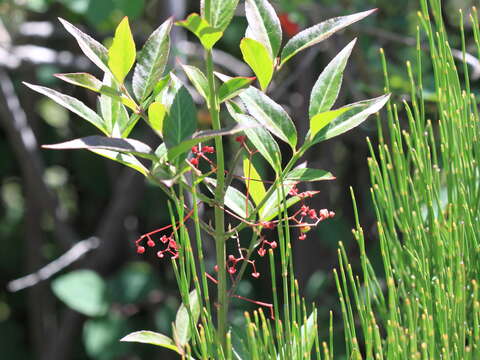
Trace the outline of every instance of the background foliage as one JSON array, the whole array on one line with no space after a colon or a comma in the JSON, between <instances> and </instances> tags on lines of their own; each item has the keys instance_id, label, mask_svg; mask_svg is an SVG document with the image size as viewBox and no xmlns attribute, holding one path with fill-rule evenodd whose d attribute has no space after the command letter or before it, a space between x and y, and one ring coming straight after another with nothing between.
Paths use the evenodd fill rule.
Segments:
<instances>
[{"instance_id":1,"label":"background foliage","mask_svg":"<svg viewBox=\"0 0 480 360\"><path fill-rule=\"evenodd\" d=\"M118 339L130 331L145 327L167 334L179 303L175 282L168 262L161 262L154 258L140 258L134 253L133 241L138 235L169 222L164 201L159 191L145 183L141 177L86 152L52 152L39 149L38 144L54 143L91 134L89 127L46 98L35 95L20 84L23 80L75 93L93 108L96 104L86 91L63 84L51 75L55 73L87 70L95 73L57 21L58 16L80 25L109 45L114 28L124 15L129 15L135 38L143 42L149 33L173 13L177 20L198 9L198 1L160 0L2 0L0 4L0 121L0 172L1 176L0 223L0 348L7 359L110 359L163 358L170 355L144 346L118 343ZM369 190L370 181L366 160L369 153L365 137L376 138L375 121L370 122L340 138L319 145L308 160L316 167L331 170L337 177L337 181L315 186L322 191L317 206L332 208L337 212L336 220L323 223L307 242L297 243L294 250L301 288L308 299L319 302L319 325L328 324L329 309L335 310L336 354L341 355L342 329L338 299L331 270L337 263L337 241L343 241L352 260L358 251L350 232L354 222L348 186L355 188L370 260L375 268L381 264ZM346 72L344 89L339 100L340 104L373 97L383 92L383 77L378 48L383 47L389 62L390 86L397 99L409 99L410 85L404 65L407 59L415 58L415 39L418 4L416 0L393 2L385 0L282 0L272 2L302 28L331 17L378 7L378 13L355 26L352 31L359 34L359 41ZM304 135L308 127L307 118L308 95L319 73L333 56L353 37L353 33L345 32L295 60L277 83L272 96L300 120L297 126ZM80 243L92 248L81 260L33 287L15 292L7 291L9 281L34 272L63 254L75 243ZM452 47L461 48L461 40L455 37L459 30L458 8L468 9L474 1L444 0L446 27L452 34ZM174 30L175 57L201 63L201 51L180 27ZM244 32L246 20L239 14L218 48L242 58L238 44ZM268 295L262 280L241 282L239 294L260 299ZM248 68L225 54L218 65L228 71L248 75ZM243 310L252 308L235 300L231 316L241 322ZM433 94L433 72L423 73L425 94ZM473 93L478 90L479 65L474 62L471 69ZM148 143L152 135L146 128L138 128L133 136ZM466 24L467 50L473 52L472 31ZM200 110L197 119L207 127L210 121L205 111ZM435 109L427 104L427 112ZM77 311L68 310L65 303ZM178 66L173 60L170 66Z\"/></svg>"}]
</instances>

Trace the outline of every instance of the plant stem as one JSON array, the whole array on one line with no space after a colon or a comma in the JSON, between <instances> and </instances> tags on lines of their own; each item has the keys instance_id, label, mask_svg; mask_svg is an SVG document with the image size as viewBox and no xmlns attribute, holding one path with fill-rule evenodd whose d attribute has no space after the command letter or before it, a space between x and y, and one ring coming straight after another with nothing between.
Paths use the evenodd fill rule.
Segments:
<instances>
[{"instance_id":1,"label":"plant stem","mask_svg":"<svg viewBox=\"0 0 480 360\"><path fill-rule=\"evenodd\" d=\"M218 287L217 304L218 308L217 319L217 333L219 341L224 349L226 345L228 304L227 291L226 258L224 213L221 207L216 206L214 210L215 218L215 236L216 258L219 270L218 275ZM221 127L219 115L219 107L218 96L216 92L213 68L213 60L212 53L209 49L206 53L206 59L207 75L209 87L209 94L208 103L212 124L213 130L219 130ZM217 185L215 191L215 200L217 204L224 204L225 191L224 187L225 181L224 153L223 151L222 136L216 136L215 140L217 167Z\"/></svg>"}]
</instances>

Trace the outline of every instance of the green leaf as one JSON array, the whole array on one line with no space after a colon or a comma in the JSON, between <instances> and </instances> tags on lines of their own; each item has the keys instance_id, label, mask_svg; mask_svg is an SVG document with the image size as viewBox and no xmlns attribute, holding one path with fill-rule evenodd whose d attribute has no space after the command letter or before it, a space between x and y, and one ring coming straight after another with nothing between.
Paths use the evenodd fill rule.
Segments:
<instances>
[{"instance_id":1,"label":"green leaf","mask_svg":"<svg viewBox=\"0 0 480 360\"><path fill-rule=\"evenodd\" d=\"M54 76L64 81L102 94L115 99L121 102L132 110L136 111L138 107L136 103L132 99L128 98L122 94L122 92L117 89L115 85L110 82L106 85L92 75L87 73L65 73L63 74L54 74ZM105 76L110 76L108 72Z\"/></svg>"},{"instance_id":2,"label":"green leaf","mask_svg":"<svg viewBox=\"0 0 480 360\"><path fill-rule=\"evenodd\" d=\"M101 277L91 270L76 270L60 276L52 281L52 289L55 295L69 307L78 312L88 316L101 316L105 314L108 308L108 304L105 297L105 284Z\"/></svg>"},{"instance_id":3,"label":"green leaf","mask_svg":"<svg viewBox=\"0 0 480 360\"><path fill-rule=\"evenodd\" d=\"M253 164L248 157L244 156L243 161L243 171L245 179L246 186L248 190L248 193L252 199L254 203L258 205L262 201L266 194L265 186L262 181L261 177Z\"/></svg>"},{"instance_id":4,"label":"green leaf","mask_svg":"<svg viewBox=\"0 0 480 360\"><path fill-rule=\"evenodd\" d=\"M110 73L110 70L108 66L108 52L106 48L101 44L89 36L67 21L59 17L59 20L65 28L77 41L81 49L86 56L96 65L105 72Z\"/></svg>"},{"instance_id":5,"label":"green leaf","mask_svg":"<svg viewBox=\"0 0 480 360\"><path fill-rule=\"evenodd\" d=\"M328 38L336 32L368 16L377 10L375 9L347 16L338 17L330 19L305 30L299 33L289 40L283 49L281 55L281 66L299 52Z\"/></svg>"},{"instance_id":6,"label":"green leaf","mask_svg":"<svg viewBox=\"0 0 480 360\"><path fill-rule=\"evenodd\" d=\"M66 108L89 122L103 132L108 135L108 132L102 119L98 114L88 107L82 102L75 98L58 92L52 89L40 86L27 83L23 83L31 89L48 97L60 105Z\"/></svg>"},{"instance_id":7,"label":"green leaf","mask_svg":"<svg viewBox=\"0 0 480 360\"><path fill-rule=\"evenodd\" d=\"M76 139L61 143L48 145L42 145L42 147L46 149L61 150L85 149L90 150L107 150L129 154L133 154L148 159L155 160L157 159L152 150L149 146L137 140L130 139L106 137L95 135Z\"/></svg>"},{"instance_id":8,"label":"green leaf","mask_svg":"<svg viewBox=\"0 0 480 360\"><path fill-rule=\"evenodd\" d=\"M100 92L101 88L102 88L103 84L102 82L92 75L88 73L66 73L62 74L54 74L54 76L64 81L78 86L83 87L96 92Z\"/></svg>"},{"instance_id":9,"label":"green leaf","mask_svg":"<svg viewBox=\"0 0 480 360\"><path fill-rule=\"evenodd\" d=\"M343 108L329 112L328 111L326 115L330 118L334 117L329 113L338 112L336 116L332 120L328 121L328 125L324 126L316 135L307 135L310 140L312 145L319 142L332 138L352 129L364 122L369 116L376 113L382 109L384 105L388 102L390 95L388 94L372 99L363 101L348 105ZM348 109L342 113L341 109Z\"/></svg>"},{"instance_id":10,"label":"green leaf","mask_svg":"<svg viewBox=\"0 0 480 360\"><path fill-rule=\"evenodd\" d=\"M280 207L278 206L279 198L282 199L282 193L279 189L275 189L263 206L260 211L260 219L263 221L269 221L276 217L283 210L283 206ZM292 196L287 199L286 204L287 209L299 202L302 198L298 196ZM294 184L292 183L283 183L283 191L286 196ZM319 192L310 192L314 195Z\"/></svg>"},{"instance_id":11,"label":"green leaf","mask_svg":"<svg viewBox=\"0 0 480 360\"><path fill-rule=\"evenodd\" d=\"M310 138L314 138L316 134L331 122L338 117L351 109L351 108L347 106L339 109L324 112L316 115L311 118L310 123L310 130L309 132Z\"/></svg>"},{"instance_id":12,"label":"green leaf","mask_svg":"<svg viewBox=\"0 0 480 360\"><path fill-rule=\"evenodd\" d=\"M122 103L122 99L118 96L112 95L108 93L106 95L102 90L102 95L100 96L99 103L100 111L107 130L109 135L115 137L123 137L122 134L129 121L129 116L125 107ZM104 76L102 89L108 88L112 94L120 94L117 83L113 80L113 76L107 73Z\"/></svg>"},{"instance_id":13,"label":"green leaf","mask_svg":"<svg viewBox=\"0 0 480 360\"><path fill-rule=\"evenodd\" d=\"M217 41L223 36L223 32L217 28L212 26L205 20L195 13L190 14L186 20L175 23L178 25L186 28L198 37L198 38L206 50L211 50Z\"/></svg>"},{"instance_id":14,"label":"green leaf","mask_svg":"<svg viewBox=\"0 0 480 360\"><path fill-rule=\"evenodd\" d=\"M135 62L136 56L136 48L129 24L128 17L124 17L116 29L112 44L108 52L108 65L117 81L122 83Z\"/></svg>"},{"instance_id":15,"label":"green leaf","mask_svg":"<svg viewBox=\"0 0 480 360\"><path fill-rule=\"evenodd\" d=\"M268 51L272 60L276 57L280 49L282 38L282 31L279 19L272 5L266 0L245 0L245 9L248 26L245 37L253 39L263 44Z\"/></svg>"},{"instance_id":16,"label":"green leaf","mask_svg":"<svg viewBox=\"0 0 480 360\"><path fill-rule=\"evenodd\" d=\"M318 169L302 168L296 168L291 171L286 175L285 180L286 182L290 181L299 182L312 182L328 180L334 180L335 178L331 173L323 170Z\"/></svg>"},{"instance_id":17,"label":"green leaf","mask_svg":"<svg viewBox=\"0 0 480 360\"><path fill-rule=\"evenodd\" d=\"M167 111L166 106L158 102L154 102L149 106L148 113L148 122L149 124L152 128L154 130L161 136L163 132L163 125L164 121Z\"/></svg>"},{"instance_id":18,"label":"green leaf","mask_svg":"<svg viewBox=\"0 0 480 360\"><path fill-rule=\"evenodd\" d=\"M147 177L149 173L148 169L144 167L142 163L138 161L138 159L134 156L130 154L123 153L115 151L99 149L91 149L89 150L96 154L117 162L129 167L139 172L143 175Z\"/></svg>"},{"instance_id":19,"label":"green leaf","mask_svg":"<svg viewBox=\"0 0 480 360\"><path fill-rule=\"evenodd\" d=\"M88 319L83 326L83 343L86 352L89 359L96 359L109 360L121 358L123 353L124 354L129 351L130 344L126 343L119 344L118 339L127 332L129 327L127 322L127 318L118 314L110 313L105 317Z\"/></svg>"},{"instance_id":20,"label":"green leaf","mask_svg":"<svg viewBox=\"0 0 480 360\"><path fill-rule=\"evenodd\" d=\"M300 330L301 337L302 351L303 354L310 354L318 332L316 321L317 317L317 312L315 308L312 313L305 322L302 326Z\"/></svg>"},{"instance_id":21,"label":"green leaf","mask_svg":"<svg viewBox=\"0 0 480 360\"><path fill-rule=\"evenodd\" d=\"M171 161L177 158L178 156L191 150L192 147L198 143L207 141L217 136L229 136L253 127L259 124L251 124L251 123L247 125L238 125L233 127L229 129L213 130L209 130L201 131L196 133L190 138L181 142L180 144L168 150L167 157Z\"/></svg>"},{"instance_id":22,"label":"green leaf","mask_svg":"<svg viewBox=\"0 0 480 360\"><path fill-rule=\"evenodd\" d=\"M203 18L207 21L214 27L224 31L227 27L231 21L235 13L238 4L238 0L211 0L207 2L211 6L207 8L205 0L201 0L201 13Z\"/></svg>"},{"instance_id":23,"label":"green leaf","mask_svg":"<svg viewBox=\"0 0 480 360\"><path fill-rule=\"evenodd\" d=\"M198 294L196 290L194 290L189 293L188 310L184 303L182 303L176 315L174 331L175 339L176 343L183 347L187 344L191 337L192 333L192 326L196 326L200 313L200 303Z\"/></svg>"},{"instance_id":24,"label":"green leaf","mask_svg":"<svg viewBox=\"0 0 480 360\"><path fill-rule=\"evenodd\" d=\"M197 122L195 105L191 96L187 89L183 86L181 86L176 93L171 106L169 112L164 121L163 132L164 140L168 149L172 148L180 144L184 140L192 136L196 129Z\"/></svg>"},{"instance_id":25,"label":"green leaf","mask_svg":"<svg viewBox=\"0 0 480 360\"><path fill-rule=\"evenodd\" d=\"M170 48L170 33L173 23L171 18L166 21L150 35L143 47L138 56L137 64L134 70L132 87L133 85L133 91L138 101L143 102L155 87L161 78L168 60Z\"/></svg>"},{"instance_id":26,"label":"green leaf","mask_svg":"<svg viewBox=\"0 0 480 360\"><path fill-rule=\"evenodd\" d=\"M281 151L275 139L262 127L257 126L257 127L244 130L245 134L255 148L269 163L277 174L281 171ZM258 123L254 118L240 113L233 108L233 104L227 103L227 109L236 122L244 126L250 126Z\"/></svg>"},{"instance_id":27,"label":"green leaf","mask_svg":"<svg viewBox=\"0 0 480 360\"><path fill-rule=\"evenodd\" d=\"M234 213L243 218L247 218L254 210L252 203L246 198L244 194L235 188L231 186L229 186L226 191L225 196L225 205L234 212ZM212 194L216 193L215 192L215 188L217 183L215 179L207 177L204 181L206 183L207 187ZM246 209L248 209L248 214L246 210Z\"/></svg>"},{"instance_id":28,"label":"green leaf","mask_svg":"<svg viewBox=\"0 0 480 360\"><path fill-rule=\"evenodd\" d=\"M221 85L218 91L219 93L219 99L220 103L224 102L235 97L239 95L241 91L247 88L256 78L254 77L235 77L228 80Z\"/></svg>"},{"instance_id":29,"label":"green leaf","mask_svg":"<svg viewBox=\"0 0 480 360\"><path fill-rule=\"evenodd\" d=\"M175 351L180 354L179 350L172 339L162 334L145 330L134 332L127 335L120 340L122 342L132 342L149 344L158 346L166 348Z\"/></svg>"},{"instance_id":30,"label":"green leaf","mask_svg":"<svg viewBox=\"0 0 480 360\"><path fill-rule=\"evenodd\" d=\"M327 66L320 75L313 88L310 99L309 114L310 118L320 113L330 110L337 98L340 90L344 71L349 57L356 42L356 38L346 46Z\"/></svg>"},{"instance_id":31,"label":"green leaf","mask_svg":"<svg viewBox=\"0 0 480 360\"><path fill-rule=\"evenodd\" d=\"M239 95L242 100L245 104L251 116L258 122L269 130L273 134L290 145L294 150L297 143L297 132L292 120L285 110L279 105L262 92L253 87L249 87Z\"/></svg>"},{"instance_id":32,"label":"green leaf","mask_svg":"<svg viewBox=\"0 0 480 360\"><path fill-rule=\"evenodd\" d=\"M181 65L186 74L189 79L201 96L206 100L208 100L209 90L209 86L208 81L204 74L203 74L201 70L193 66L185 65Z\"/></svg>"},{"instance_id":33,"label":"green leaf","mask_svg":"<svg viewBox=\"0 0 480 360\"><path fill-rule=\"evenodd\" d=\"M269 84L271 80L273 75L274 67L273 61L264 45L257 41L249 38L245 38L241 40L240 47L243 57L245 61L251 68L257 77L260 84L262 90L265 91Z\"/></svg>"}]
</instances>

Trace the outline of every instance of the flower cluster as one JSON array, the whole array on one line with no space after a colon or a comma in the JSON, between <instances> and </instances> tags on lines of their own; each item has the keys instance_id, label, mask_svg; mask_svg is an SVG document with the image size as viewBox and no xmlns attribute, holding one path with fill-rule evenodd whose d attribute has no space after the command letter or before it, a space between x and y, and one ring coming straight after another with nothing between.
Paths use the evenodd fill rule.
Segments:
<instances>
[{"instance_id":1,"label":"flower cluster","mask_svg":"<svg viewBox=\"0 0 480 360\"><path fill-rule=\"evenodd\" d=\"M176 241L173 232L169 236L165 235L160 237L159 242L164 245L164 249L157 251L156 255L159 258L164 258L166 253L171 255L171 259L178 259L178 251L179 247ZM137 254L141 254L145 253L146 249L142 242L146 239L146 247L153 248L157 246L157 244L152 238L152 233L144 234L139 238L135 241Z\"/></svg>"},{"instance_id":2,"label":"flower cluster","mask_svg":"<svg viewBox=\"0 0 480 360\"><path fill-rule=\"evenodd\" d=\"M213 166L213 165L212 161L204 154L212 154L216 151L215 150L213 146L204 146L200 148L198 147L200 146L193 146L191 150L194 156L190 161L190 163L197 168L200 162L200 159L203 159Z\"/></svg>"}]
</instances>

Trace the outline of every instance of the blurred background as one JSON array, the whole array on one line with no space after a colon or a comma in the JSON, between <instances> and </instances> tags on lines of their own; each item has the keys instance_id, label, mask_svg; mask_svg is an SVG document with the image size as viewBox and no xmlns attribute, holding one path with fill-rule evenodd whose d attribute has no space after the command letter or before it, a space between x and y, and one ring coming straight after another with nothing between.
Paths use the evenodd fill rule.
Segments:
<instances>
[{"instance_id":1,"label":"blurred background","mask_svg":"<svg viewBox=\"0 0 480 360\"><path fill-rule=\"evenodd\" d=\"M108 46L115 27L124 15L129 16L138 49L155 28L172 15L179 20L199 10L199 0L0 0L0 358L17 360L29 359L50 360L174 359L170 353L147 346L118 343L121 337L134 330L149 329L168 334L179 303L175 279L169 261L161 261L151 254L139 257L132 243L141 234L155 229L169 222L165 199L160 190L145 182L140 175L86 151L55 151L41 149L40 145L95 134L92 127L50 100L34 93L22 85L23 81L44 85L77 97L93 108L97 107L95 94L61 82L51 75L63 72L99 72L81 53L76 43L61 26L56 17L65 18ZM418 0L272 0L281 17L285 40L305 28L331 17L344 15L377 7L377 14L301 54L276 76L269 95L285 107L296 123L300 137L306 133L309 94L318 75L333 56L355 37L359 39L347 69L338 106L382 94L384 81L378 49L384 48L389 64L394 101L408 100L409 83L404 62L415 57ZM370 137L375 142L378 127L372 118L364 125L338 138L316 146L306 159L311 167L332 171L338 180L314 185L309 189L322 191L314 201L315 208L329 208L337 213L335 219L324 222L303 242L295 242L296 269L303 295L318 304L320 330L327 334L329 310L334 310L337 354L341 360L342 327L337 296L331 273L337 262L336 251L338 241L344 241L353 258L357 251L352 238L353 215L349 187L355 189L371 258L381 273L381 260L378 254L374 216L369 193L368 150L365 138ZM240 61L239 42L244 35L246 24L241 5L236 16L217 47L216 66L220 71L232 75L250 75L248 67ZM196 41L178 26L173 33L173 51L170 68L179 68L176 60L202 67L203 55ZM452 30L452 42L460 49L458 9L472 7L477 0L444 0L447 27ZM269 301L269 277L256 280L246 279L239 287L239 294L261 301ZM254 308L252 304L234 300L231 315L235 330L241 333L243 312ZM139 125L132 136L153 145L158 141L146 126ZM478 87L480 74L478 59L471 58L473 85ZM210 126L203 103L198 102L200 126ZM433 77L427 64L424 69L425 89L431 88ZM473 35L466 24L467 48Z\"/></svg>"}]
</instances>

